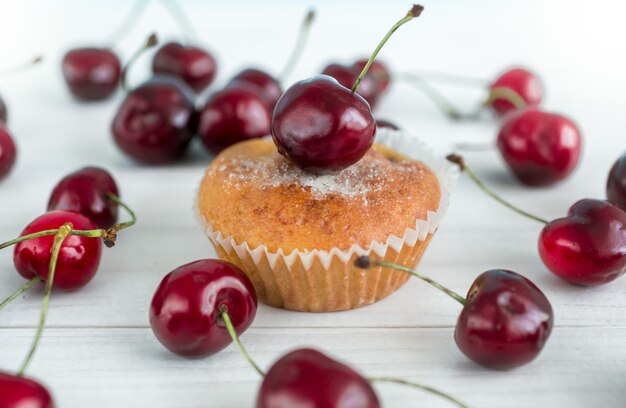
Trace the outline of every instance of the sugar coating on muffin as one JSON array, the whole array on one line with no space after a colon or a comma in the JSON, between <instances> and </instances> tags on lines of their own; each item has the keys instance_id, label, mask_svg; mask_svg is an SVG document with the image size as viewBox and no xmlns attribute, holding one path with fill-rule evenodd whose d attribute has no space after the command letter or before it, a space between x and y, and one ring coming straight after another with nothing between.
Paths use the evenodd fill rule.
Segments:
<instances>
[{"instance_id":1,"label":"sugar coating on muffin","mask_svg":"<svg viewBox=\"0 0 626 408\"><path fill-rule=\"evenodd\" d=\"M438 211L441 193L437 176L422 162L411 160L386 146L376 145L356 164L335 174L317 175L305 172L292 164L278 153L273 143L268 140L253 140L234 145L220 154L207 169L199 190L197 206L199 214L206 227L227 237L231 237L240 244L246 241L251 249L263 244L271 251L281 250L286 254L296 249L301 251L338 249L346 250L355 244L367 246L373 241L385 242L390 235L402 236L407 228L415 228L416 219L426 219L429 211Z\"/></svg>"}]
</instances>

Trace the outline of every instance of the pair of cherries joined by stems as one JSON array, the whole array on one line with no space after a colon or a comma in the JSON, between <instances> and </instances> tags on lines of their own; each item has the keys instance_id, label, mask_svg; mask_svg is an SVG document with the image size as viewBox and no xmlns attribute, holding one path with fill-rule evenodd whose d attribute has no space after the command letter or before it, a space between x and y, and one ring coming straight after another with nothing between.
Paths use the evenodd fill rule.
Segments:
<instances>
[{"instance_id":1,"label":"pair of cherries joined by stems","mask_svg":"<svg viewBox=\"0 0 626 408\"><path fill-rule=\"evenodd\" d=\"M45 286L39 323L32 345L17 375L0 372L0 407L28 407L49 408L53 406L52 399L45 388L33 380L23 376L33 357L41 339L53 287L66 290L77 290L86 285L94 276L99 266L103 243L109 247L114 245L118 232L133 225L135 221L134 213L118 198L119 191L112 176L101 168L87 167L70 174L62 179L53 190L48 203L48 212L32 221L16 239L0 244L0 250L15 244L13 259L16 271L29 281L0 304L0 310L24 292L39 282L45 282ZM117 223L119 205L125 208L131 216L131 220L123 223Z\"/></svg>"},{"instance_id":2,"label":"pair of cherries joined by stems","mask_svg":"<svg viewBox=\"0 0 626 408\"><path fill-rule=\"evenodd\" d=\"M466 406L444 393L425 386L387 377L366 379L351 368L315 350L307 349L298 349L283 356L265 373L246 352L239 338L253 322L257 309L257 298L254 288L247 275L234 265L220 260L205 259L180 266L165 276L159 285L151 301L149 317L151 327L157 339L172 352L187 357L197 357L215 354L234 342L242 354L256 371L264 378L257 397L256 408L290 408L296 406L314 406L334 408L358 407L363 408L377 408L381 405L370 383L376 381L401 383L425 390L446 398L461 407Z\"/></svg>"}]
</instances>

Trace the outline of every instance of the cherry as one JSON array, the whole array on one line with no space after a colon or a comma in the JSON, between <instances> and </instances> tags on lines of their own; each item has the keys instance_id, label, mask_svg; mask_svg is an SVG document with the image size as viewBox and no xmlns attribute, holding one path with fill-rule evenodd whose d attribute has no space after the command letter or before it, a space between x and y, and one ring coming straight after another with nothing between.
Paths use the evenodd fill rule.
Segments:
<instances>
[{"instance_id":1,"label":"cherry","mask_svg":"<svg viewBox=\"0 0 626 408\"><path fill-rule=\"evenodd\" d=\"M386 128L394 130L398 130L401 128L395 124L389 121L380 119L378 119L377 118L376 123L377 128Z\"/></svg>"},{"instance_id":2,"label":"cherry","mask_svg":"<svg viewBox=\"0 0 626 408\"><path fill-rule=\"evenodd\" d=\"M66 176L57 184L53 190L48 203L48 211L57 210L72 211L80 213L90 219L100 228L110 228L117 222L118 212L118 203L109 199L109 195L119 196L118 188L112 176L106 170L96 167L85 167Z\"/></svg>"},{"instance_id":3,"label":"cherry","mask_svg":"<svg viewBox=\"0 0 626 408\"><path fill-rule=\"evenodd\" d=\"M542 82L537 75L525 68L515 67L506 70L497 77L489 87L491 95L490 100L490 105L497 114L502 115L517 108L511 100L511 98L504 95L497 95L503 91L511 90L521 98L526 106L535 107L539 105L543 99L544 93Z\"/></svg>"},{"instance_id":4,"label":"cherry","mask_svg":"<svg viewBox=\"0 0 626 408\"><path fill-rule=\"evenodd\" d=\"M257 93L267 102L271 112L282 94L282 89L279 81L269 74L259 69L250 68L244 70L239 73L227 84L226 88L237 87L242 87Z\"/></svg>"},{"instance_id":5,"label":"cherry","mask_svg":"<svg viewBox=\"0 0 626 408\"><path fill-rule=\"evenodd\" d=\"M620 207L622 210L626 211L626 153L624 153L615 163L611 169L609 175L607 182L607 196L608 200Z\"/></svg>"},{"instance_id":6,"label":"cherry","mask_svg":"<svg viewBox=\"0 0 626 408\"><path fill-rule=\"evenodd\" d=\"M531 186L544 186L553 184L564 179L572 173L578 163L581 152L581 135L575 123L568 118L558 114L545 112L535 107L531 107L513 112L507 116L499 132L497 141L498 147L505 161L520 181Z\"/></svg>"},{"instance_id":7,"label":"cherry","mask_svg":"<svg viewBox=\"0 0 626 408\"><path fill-rule=\"evenodd\" d=\"M7 122L8 114L6 105L1 97L0 98L0 122Z\"/></svg>"},{"instance_id":8,"label":"cherry","mask_svg":"<svg viewBox=\"0 0 626 408\"><path fill-rule=\"evenodd\" d=\"M3 123L0 121L0 181L9 174L13 167L16 160L16 156L17 152L15 144L10 134Z\"/></svg>"},{"instance_id":9,"label":"cherry","mask_svg":"<svg viewBox=\"0 0 626 408\"><path fill-rule=\"evenodd\" d=\"M102 250L102 242L98 239L81 236L69 235L63 243L60 250L54 282L54 286L63 289L77 289L86 285L94 276L99 266ZM48 278L50 257L54 240L52 234L19 242L14 249L14 264L20 275L29 280L37 276L44 280ZM66 223L71 223L74 229L85 230L92 230L98 227L85 216L78 213L65 211L51 211L37 218L24 229L20 236L27 235L47 230L57 229Z\"/></svg>"},{"instance_id":10,"label":"cherry","mask_svg":"<svg viewBox=\"0 0 626 408\"><path fill-rule=\"evenodd\" d=\"M0 372L0 407L5 408L54 408L54 403L50 394L44 386L32 379L10 374L4 372Z\"/></svg>"},{"instance_id":11,"label":"cherry","mask_svg":"<svg viewBox=\"0 0 626 408\"><path fill-rule=\"evenodd\" d=\"M590 199L583 199L574 204L569 210L568 216L552 221L545 226L541 233L539 241L539 253L545 265L556 275L570 282L581 285L590 286L605 284L618 278L626 272L626 213L618 207L605 201Z\"/></svg>"},{"instance_id":12,"label":"cherry","mask_svg":"<svg viewBox=\"0 0 626 408\"><path fill-rule=\"evenodd\" d=\"M197 47L189 46L184 46L176 42L170 42L163 45L155 54L152 63L152 69L155 74L167 74L175 76L179 78L192 88L195 92L200 92L210 85L214 80L217 70L217 65L213 56L207 51Z\"/></svg>"},{"instance_id":13,"label":"cherry","mask_svg":"<svg viewBox=\"0 0 626 408\"><path fill-rule=\"evenodd\" d=\"M119 84L122 70L120 61L117 55L111 50L107 48L101 48L90 47L86 48L78 48L68 51L65 55L62 62L62 71L66 82L70 91L77 99L87 101L98 101L108 98L117 88Z\"/></svg>"},{"instance_id":14,"label":"cherry","mask_svg":"<svg viewBox=\"0 0 626 408\"><path fill-rule=\"evenodd\" d=\"M355 68L334 63L327 66L322 72L323 75L327 75L334 78L343 86L347 88L351 88L360 73ZM366 75L361 83L359 87L358 94L362 96L368 103L371 109L375 107L377 100L381 93L381 88L379 84L373 80L370 75Z\"/></svg>"},{"instance_id":15,"label":"cherry","mask_svg":"<svg viewBox=\"0 0 626 408\"><path fill-rule=\"evenodd\" d=\"M185 84L173 77L162 77L153 79L129 92L116 114L112 123L112 132L116 143L121 150L132 158L138 161L151 164L161 164L171 162L182 156L195 133L197 122L197 117L191 91ZM156 38L153 34L148 39L142 49L137 52L123 73L127 74L129 68L142 52L156 44ZM128 88L124 75L123 85Z\"/></svg>"},{"instance_id":16,"label":"cherry","mask_svg":"<svg viewBox=\"0 0 626 408\"><path fill-rule=\"evenodd\" d=\"M150 324L157 339L167 348L173 352L185 356L198 356L214 354L226 347L250 326L256 314L257 304L256 293L248 277L236 266L225 261L206 259L186 264L177 268L164 277L152 298L150 309ZM229 328L236 332L235 336L229 332Z\"/></svg>"},{"instance_id":17,"label":"cherry","mask_svg":"<svg viewBox=\"0 0 626 408\"><path fill-rule=\"evenodd\" d=\"M329 408L377 408L381 405L373 389L367 380L351 368L313 349L298 349L285 355L275 362L265 376L258 394L256 408L322 407Z\"/></svg>"}]
</instances>

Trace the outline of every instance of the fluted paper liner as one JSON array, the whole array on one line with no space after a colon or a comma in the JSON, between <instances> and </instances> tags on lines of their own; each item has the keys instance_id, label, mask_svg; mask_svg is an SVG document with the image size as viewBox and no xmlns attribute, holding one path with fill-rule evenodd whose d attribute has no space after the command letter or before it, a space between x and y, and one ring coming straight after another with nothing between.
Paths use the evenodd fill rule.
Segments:
<instances>
[{"instance_id":1,"label":"fluted paper liner","mask_svg":"<svg viewBox=\"0 0 626 408\"><path fill-rule=\"evenodd\" d=\"M407 227L402 238L391 234L384 243L373 241L367 246L354 245L347 250L341 250L336 247L330 250L294 250L286 255L281 249L272 253L264 244L252 249L246 242L237 243L232 237L224 237L220 231L213 231L196 209L196 213L220 258L238 265L250 278L255 287L259 300L272 306L299 311L324 312L351 309L374 303L400 288L410 276L404 272L379 267L362 270L352 264L357 256L374 253L381 259L411 267L416 266L437 229L448 208L451 191L459 175L458 166L435 154L422 143L400 131L385 129L377 129L376 143L386 145L415 160L423 161L436 175L440 184L441 196L438 210L434 212L428 211L426 219L417 219L414 226Z\"/></svg>"}]
</instances>

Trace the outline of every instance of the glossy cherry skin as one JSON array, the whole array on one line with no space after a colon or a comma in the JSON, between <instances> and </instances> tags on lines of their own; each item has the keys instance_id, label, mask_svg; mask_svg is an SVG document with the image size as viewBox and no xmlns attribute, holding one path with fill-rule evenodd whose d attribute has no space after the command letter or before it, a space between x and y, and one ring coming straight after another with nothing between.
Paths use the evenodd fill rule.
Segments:
<instances>
[{"instance_id":1,"label":"glossy cherry skin","mask_svg":"<svg viewBox=\"0 0 626 408\"><path fill-rule=\"evenodd\" d=\"M377 59L373 61L366 75L366 78L370 78L378 87L378 96L379 96L388 90L390 83L391 76L388 67L384 63ZM358 60L353 64L353 68L358 75L363 69L366 65L368 61L368 58Z\"/></svg>"},{"instance_id":2,"label":"glossy cherry skin","mask_svg":"<svg viewBox=\"0 0 626 408\"><path fill-rule=\"evenodd\" d=\"M574 122L568 118L558 114L546 112L536 108L527 108L513 112L506 117L498 135L497 144L502 156L509 167L519 180L530 186L547 186L562 180L569 176L577 166L581 154L582 144L582 138L579 130Z\"/></svg>"},{"instance_id":3,"label":"glossy cherry skin","mask_svg":"<svg viewBox=\"0 0 626 408\"><path fill-rule=\"evenodd\" d=\"M360 72L352 67L345 66L338 64L329 64L322 72L322 74L330 76L337 80L341 85L349 89L351 89L357 78ZM360 95L367 101L371 109L374 108L381 93L381 89L378 83L372 80L371 76L366 75L359 86L357 92Z\"/></svg>"},{"instance_id":4,"label":"glossy cherry skin","mask_svg":"<svg viewBox=\"0 0 626 408\"><path fill-rule=\"evenodd\" d=\"M389 121L380 119L378 119L377 118L376 123L377 128L386 128L394 130L399 130L400 128L395 124Z\"/></svg>"},{"instance_id":5,"label":"glossy cherry skin","mask_svg":"<svg viewBox=\"0 0 626 408\"><path fill-rule=\"evenodd\" d=\"M561 218L548 223L541 232L539 243L539 252L544 263L549 270L558 276L574 284L589 286L601 285L612 281L623 275L626 271L626 213L618 207L606 201L591 199L583 199L574 204L570 209L567 217Z\"/></svg>"},{"instance_id":6,"label":"glossy cherry skin","mask_svg":"<svg viewBox=\"0 0 626 408\"><path fill-rule=\"evenodd\" d=\"M518 67L508 69L498 76L494 82L489 87L490 90L497 87L509 88L514 91L526 102L527 106L534 107L538 106L542 102L544 95L544 91L542 83L538 76L527 69ZM496 99L492 101L491 107L497 114L502 115L508 112L515 110L515 106L510 102L504 99Z\"/></svg>"},{"instance_id":7,"label":"glossy cherry skin","mask_svg":"<svg viewBox=\"0 0 626 408\"><path fill-rule=\"evenodd\" d=\"M626 153L624 153L615 163L611 169L609 175L607 182L607 196L608 200L620 207L622 210L626 211Z\"/></svg>"},{"instance_id":8,"label":"glossy cherry skin","mask_svg":"<svg viewBox=\"0 0 626 408\"><path fill-rule=\"evenodd\" d=\"M271 115L268 105L259 94L251 90L238 87L229 87L213 95L201 111L199 120L198 133L205 146L213 153L217 153L229 146L241 141L269 135Z\"/></svg>"},{"instance_id":9,"label":"glossy cherry skin","mask_svg":"<svg viewBox=\"0 0 626 408\"><path fill-rule=\"evenodd\" d=\"M152 69L155 74L166 74L176 76L182 80L196 92L200 92L209 86L213 81L216 75L217 69L217 64L213 56L207 51L197 47L185 46L175 42L170 42L163 45L155 54L152 63Z\"/></svg>"},{"instance_id":10,"label":"glossy cherry skin","mask_svg":"<svg viewBox=\"0 0 626 408\"><path fill-rule=\"evenodd\" d=\"M56 267L53 285L58 288L72 290L85 286L93 277L97 271L100 262L102 250L102 239L95 237L86 237L70 235L62 243ZM29 280L38 275L45 282L48 276L50 259L53 245L54 235L50 235L31 239L16 244L13 257L14 264L19 274ZM74 230L91 230L99 228L91 220L78 213L66 211L51 211L37 218L26 227L20 236L51 229L56 229L68 222L72 224Z\"/></svg>"},{"instance_id":11,"label":"glossy cherry skin","mask_svg":"<svg viewBox=\"0 0 626 408\"><path fill-rule=\"evenodd\" d=\"M455 341L460 350L469 358L479 364L492 369L507 370L526 364L536 358L543 348L551 332L553 324L553 311L550 303L543 293L528 279L514 272L505 270L490 270L478 276L470 288L467 297L468 302L460 314L455 331Z\"/></svg>"},{"instance_id":12,"label":"glossy cherry skin","mask_svg":"<svg viewBox=\"0 0 626 408\"><path fill-rule=\"evenodd\" d=\"M381 405L374 391L368 381L351 368L313 349L298 349L285 355L275 362L265 376L258 394L256 408L291 408L295 407L336 408L379 408Z\"/></svg>"},{"instance_id":13,"label":"glossy cherry skin","mask_svg":"<svg viewBox=\"0 0 626 408\"><path fill-rule=\"evenodd\" d=\"M2 122L0 122L0 180L6 177L11 171L15 163L17 154L17 150L14 142L12 137Z\"/></svg>"},{"instance_id":14,"label":"glossy cherry skin","mask_svg":"<svg viewBox=\"0 0 626 408\"><path fill-rule=\"evenodd\" d=\"M118 212L118 204L106 197L108 193L119 196L119 191L115 181L109 172L101 168L95 167L85 167L66 176L54 187L48 203L48 211L59 210L78 212L90 219L100 228L106 229L111 227L117 222Z\"/></svg>"},{"instance_id":15,"label":"glossy cherry skin","mask_svg":"<svg viewBox=\"0 0 626 408\"><path fill-rule=\"evenodd\" d=\"M296 83L283 94L274 111L271 128L272 137L280 153L289 159L297 166L305 170L317 173L327 173L341 170L355 163L365 155L373 143L375 136L376 124L368 104L360 95L353 93L329 76L319 75Z\"/></svg>"},{"instance_id":16,"label":"glossy cherry skin","mask_svg":"<svg viewBox=\"0 0 626 408\"><path fill-rule=\"evenodd\" d=\"M242 334L251 324L255 317L257 306L257 297L253 286L248 277L236 265L220 260L206 259L189 263L177 268L164 277L152 298L149 317L152 330L159 341L167 348L177 354L190 357L210 355L219 352L232 342L221 317L221 309L225 308L238 335Z\"/></svg>"},{"instance_id":17,"label":"glossy cherry skin","mask_svg":"<svg viewBox=\"0 0 626 408\"><path fill-rule=\"evenodd\" d=\"M54 403L50 394L44 386L31 379L20 376L9 374L4 372L0 372L0 408L54 408Z\"/></svg>"},{"instance_id":18,"label":"glossy cherry skin","mask_svg":"<svg viewBox=\"0 0 626 408\"><path fill-rule=\"evenodd\" d=\"M121 64L119 58L112 50L104 48L77 48L69 51L65 54L62 63L62 71L66 82L71 93L78 99L86 101L96 101L105 99L112 95L117 88L121 77Z\"/></svg>"},{"instance_id":19,"label":"glossy cherry skin","mask_svg":"<svg viewBox=\"0 0 626 408\"><path fill-rule=\"evenodd\" d=\"M282 89L279 82L271 75L259 69L245 69L239 73L227 84L226 88L235 87L242 87L257 92L268 104L271 112L282 94Z\"/></svg>"},{"instance_id":20,"label":"glossy cherry skin","mask_svg":"<svg viewBox=\"0 0 626 408\"><path fill-rule=\"evenodd\" d=\"M189 96L189 89L181 82L172 78L159 78L142 85L128 94L119 109L112 123L112 132L116 143L121 150L135 160L150 164L161 164L174 161L183 155L196 131L197 117L193 100Z\"/></svg>"},{"instance_id":21,"label":"glossy cherry skin","mask_svg":"<svg viewBox=\"0 0 626 408\"><path fill-rule=\"evenodd\" d=\"M1 97L0 98L0 122L2 122L6 123L8 118L8 113L6 105Z\"/></svg>"}]
</instances>

